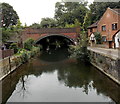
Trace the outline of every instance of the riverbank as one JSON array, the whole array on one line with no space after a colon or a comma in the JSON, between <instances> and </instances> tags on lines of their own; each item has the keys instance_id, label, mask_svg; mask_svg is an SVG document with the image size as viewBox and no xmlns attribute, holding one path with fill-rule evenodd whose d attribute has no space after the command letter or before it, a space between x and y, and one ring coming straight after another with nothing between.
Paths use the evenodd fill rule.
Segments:
<instances>
[{"instance_id":1,"label":"riverbank","mask_svg":"<svg viewBox=\"0 0 120 104\"><path fill-rule=\"evenodd\" d=\"M94 47L88 47L89 52L90 56L90 63L94 66L96 67L102 72L118 84L120 85L120 50L107 49Z\"/></svg>"},{"instance_id":2,"label":"riverbank","mask_svg":"<svg viewBox=\"0 0 120 104\"><path fill-rule=\"evenodd\" d=\"M4 79L5 77L15 70L21 65L26 62L29 61L30 58L37 54L40 50L38 47L34 47L31 51L21 51L21 52L14 55L1 60L0 61L0 80Z\"/></svg>"}]
</instances>

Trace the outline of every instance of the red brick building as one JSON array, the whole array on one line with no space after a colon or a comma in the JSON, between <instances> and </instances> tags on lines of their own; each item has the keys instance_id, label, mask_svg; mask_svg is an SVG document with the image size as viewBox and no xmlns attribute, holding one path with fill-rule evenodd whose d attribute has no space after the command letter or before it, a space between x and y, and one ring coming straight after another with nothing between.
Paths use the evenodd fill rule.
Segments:
<instances>
[{"instance_id":1,"label":"red brick building","mask_svg":"<svg viewBox=\"0 0 120 104\"><path fill-rule=\"evenodd\" d=\"M106 44L106 47L111 48L119 48L120 46L120 30L119 32L120 28L120 9L115 9L107 8L106 12L105 12L99 21L95 23L88 27L88 35L90 39L90 43L91 42L94 40L95 42L95 39L92 38L91 40L91 37L94 37L94 33L96 32L100 32L101 36L102 34L103 43Z\"/></svg>"}]
</instances>

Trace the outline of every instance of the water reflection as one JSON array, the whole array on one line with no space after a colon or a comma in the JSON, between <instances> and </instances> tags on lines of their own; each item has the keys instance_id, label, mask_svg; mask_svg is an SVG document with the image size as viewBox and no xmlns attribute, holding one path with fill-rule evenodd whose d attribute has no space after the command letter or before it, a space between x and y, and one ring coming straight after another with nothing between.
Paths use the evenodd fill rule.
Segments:
<instances>
[{"instance_id":1,"label":"water reflection","mask_svg":"<svg viewBox=\"0 0 120 104\"><path fill-rule=\"evenodd\" d=\"M42 61L51 62L56 62L64 60L69 58L68 50L64 48L60 49L62 48L58 48L56 49L52 49L48 51L46 50L47 51L42 51L40 57L39 57ZM64 53L63 54L63 52L64 52ZM61 55L61 53L62 53L62 54Z\"/></svg>"},{"instance_id":2,"label":"water reflection","mask_svg":"<svg viewBox=\"0 0 120 104\"><path fill-rule=\"evenodd\" d=\"M33 59L28 63L25 64L21 66L18 70L11 74L2 81L3 91L3 102L23 102L25 101L32 102L36 101L41 102L53 102L58 101L65 102L63 101L74 102L81 102L85 101L90 102L102 102L115 101L116 103L120 103L120 96L119 91L120 93L120 87L100 72L90 65L80 62L79 62L75 59L67 58L70 56L67 54L67 50L61 50L63 51L57 50L59 51L55 53L57 54L51 54L49 57L48 53L43 52L40 56Z\"/></svg>"}]
</instances>

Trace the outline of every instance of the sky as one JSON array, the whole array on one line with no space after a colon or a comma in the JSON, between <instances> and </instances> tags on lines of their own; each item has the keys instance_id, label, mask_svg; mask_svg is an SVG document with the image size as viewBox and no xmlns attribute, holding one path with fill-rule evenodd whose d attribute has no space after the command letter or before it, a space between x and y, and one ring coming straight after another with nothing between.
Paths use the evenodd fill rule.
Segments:
<instances>
[{"instance_id":1,"label":"sky","mask_svg":"<svg viewBox=\"0 0 120 104\"><path fill-rule=\"evenodd\" d=\"M21 22L22 22L23 25L26 23L28 26L32 24L33 23L40 23L41 19L47 17L53 18L54 17L55 9L55 3L57 2L61 2L61 0L0 0L1 4L3 2L9 3L12 7L13 6L14 9L17 13L19 17ZM94 0L88 0L89 3L93 1Z\"/></svg>"}]
</instances>

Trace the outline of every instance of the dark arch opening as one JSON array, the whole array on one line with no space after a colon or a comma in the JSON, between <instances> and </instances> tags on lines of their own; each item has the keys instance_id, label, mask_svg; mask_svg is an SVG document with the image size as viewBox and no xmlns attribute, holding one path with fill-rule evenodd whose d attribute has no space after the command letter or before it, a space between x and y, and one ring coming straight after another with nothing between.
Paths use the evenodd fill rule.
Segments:
<instances>
[{"instance_id":1,"label":"dark arch opening","mask_svg":"<svg viewBox=\"0 0 120 104\"><path fill-rule=\"evenodd\" d=\"M52 34L54 35L49 35L42 37L36 41L36 44L40 44L42 47L42 48L46 50L48 48L55 49L63 47L68 47L70 45L74 45L74 40L67 36L63 35L59 34L61 35Z\"/></svg>"}]
</instances>

